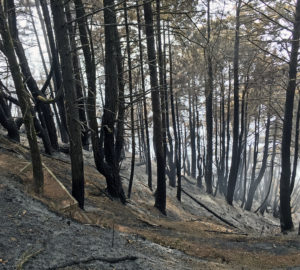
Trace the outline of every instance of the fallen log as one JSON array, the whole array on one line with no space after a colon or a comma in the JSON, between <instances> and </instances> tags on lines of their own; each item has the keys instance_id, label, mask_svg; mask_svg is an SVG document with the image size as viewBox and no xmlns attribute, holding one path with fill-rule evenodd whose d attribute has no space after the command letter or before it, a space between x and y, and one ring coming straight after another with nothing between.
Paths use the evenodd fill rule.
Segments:
<instances>
[{"instance_id":1,"label":"fallen log","mask_svg":"<svg viewBox=\"0 0 300 270\"><path fill-rule=\"evenodd\" d=\"M49 270L53 270L61 268L70 267L76 265L93 262L94 261L100 261L113 264L125 261L133 261L137 259L139 259L135 256L126 256L117 258L113 258L97 256L91 256L91 257L84 259L73 261L68 262L60 264L47 268Z\"/></svg>"},{"instance_id":2,"label":"fallen log","mask_svg":"<svg viewBox=\"0 0 300 270\"><path fill-rule=\"evenodd\" d=\"M186 195L198 204L205 209L210 213L212 214L220 220L226 224L234 228L238 229L235 225L223 218L219 215L213 211L205 205L199 201L191 195L185 191L186 190L181 189L182 193L186 194Z\"/></svg>"}]
</instances>

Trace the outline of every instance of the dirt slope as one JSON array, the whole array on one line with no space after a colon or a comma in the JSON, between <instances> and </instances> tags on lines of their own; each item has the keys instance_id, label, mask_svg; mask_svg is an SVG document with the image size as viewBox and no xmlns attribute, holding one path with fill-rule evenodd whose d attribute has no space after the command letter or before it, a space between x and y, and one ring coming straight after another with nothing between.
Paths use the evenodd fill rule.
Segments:
<instances>
[{"instance_id":1,"label":"dirt slope","mask_svg":"<svg viewBox=\"0 0 300 270\"><path fill-rule=\"evenodd\" d=\"M182 184L185 190L233 224L236 228L230 227L214 217L185 195L180 204L175 198L175 190L168 188L168 216L163 216L153 208L154 200L153 193L146 186L145 167L137 166L132 197L125 206L107 196L105 189L105 180L95 169L89 152L85 152L86 202L85 212L75 207L64 208L55 197L61 191L58 185L53 186L51 195L33 199L30 190L32 178L29 171L20 172L28 157L28 150L0 136L0 167L1 171L0 198L0 269L15 269L23 260L25 269L53 269L66 263L82 259L87 262L77 265L72 265L70 269L132 269L213 269L283 269L300 266L300 240L296 233L283 236L279 234L278 222L269 217L264 218L237 208L228 207L222 198L212 198L197 188L191 180ZM54 157L43 157L43 162L70 192L71 185L69 157L61 155ZM128 160L124 161L122 169L123 181L126 190L128 175ZM108 259L122 258L120 263L103 262ZM102 260L95 260L95 256L100 256ZM115 246L112 249L112 238Z\"/></svg>"}]
</instances>

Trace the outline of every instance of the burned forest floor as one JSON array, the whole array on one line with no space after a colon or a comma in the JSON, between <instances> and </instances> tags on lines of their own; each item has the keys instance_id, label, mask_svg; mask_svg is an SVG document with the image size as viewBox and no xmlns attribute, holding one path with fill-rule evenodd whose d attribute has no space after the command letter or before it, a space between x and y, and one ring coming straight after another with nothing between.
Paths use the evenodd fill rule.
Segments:
<instances>
[{"instance_id":1,"label":"burned forest floor","mask_svg":"<svg viewBox=\"0 0 300 270\"><path fill-rule=\"evenodd\" d=\"M104 177L98 173L94 166L91 152L85 151L85 210L80 210L71 195L71 171L69 158L66 154L56 153L52 157L43 155L45 182L44 196L37 196L32 191L32 178L28 148L10 141L0 134L0 269L180 269L300 269L300 238L295 231L285 235L280 233L279 221L268 215L264 216L242 210L236 205L228 206L223 198L210 196L196 186L194 179L183 179L182 203L177 201L175 188L168 187L167 208L167 216L162 215L154 207L154 192L147 187L147 177L143 163L136 166L132 195L125 206L109 197L105 189L106 185ZM123 162L121 172L124 189L127 190L130 168L130 159L128 158ZM213 215L191 198L200 202L217 214L221 219Z\"/></svg>"}]
</instances>

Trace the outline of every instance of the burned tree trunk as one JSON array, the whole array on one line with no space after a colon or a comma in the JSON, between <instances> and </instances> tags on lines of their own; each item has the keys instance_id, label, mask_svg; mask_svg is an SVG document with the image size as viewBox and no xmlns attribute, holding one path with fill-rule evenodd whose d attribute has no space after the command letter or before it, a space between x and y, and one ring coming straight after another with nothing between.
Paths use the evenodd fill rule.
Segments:
<instances>
[{"instance_id":1,"label":"burned tree trunk","mask_svg":"<svg viewBox=\"0 0 300 270\"><path fill-rule=\"evenodd\" d=\"M5 49L4 53L7 58L8 62L10 68L19 102L22 113L25 126L26 130L27 137L29 144L32 162L35 192L39 193L43 192L44 179L42 167L42 163L36 135L34 127L29 96L28 96L24 86L21 73L17 59L15 54L12 40L9 31L8 26L6 22L2 4L2 1L0 1L0 33L2 37L3 45Z\"/></svg>"},{"instance_id":2,"label":"burned tree trunk","mask_svg":"<svg viewBox=\"0 0 300 270\"><path fill-rule=\"evenodd\" d=\"M81 129L79 119L78 105L76 96L74 78L72 63L70 42L68 36L68 32L64 10L64 4L63 0L59 0L57 1L51 1L51 6L56 37L61 63L62 76L63 80L63 85L65 90L66 104L67 116L70 140L70 151L72 175L72 194L78 202L80 208L84 209L84 174L82 150L81 135Z\"/></svg>"},{"instance_id":3,"label":"burned tree trunk","mask_svg":"<svg viewBox=\"0 0 300 270\"><path fill-rule=\"evenodd\" d=\"M136 6L137 16L138 27L139 47L139 57L141 68L140 66L141 74L142 89L143 95L143 102L144 120L145 124L146 140L146 150L147 166L148 182L148 186L152 191L152 167L151 163L150 146L150 142L148 124L148 116L146 98L145 84L144 73L143 62L144 64L143 55L143 50L141 36L141 28L140 15L140 11L138 3L138 1L136 1L137 7Z\"/></svg>"},{"instance_id":4,"label":"burned tree trunk","mask_svg":"<svg viewBox=\"0 0 300 270\"><path fill-rule=\"evenodd\" d=\"M157 188L155 202L155 206L164 214L166 214L166 190L165 167L165 157L163 141L162 120L161 113L160 94L158 90L157 68L154 37L153 21L153 17L151 4L148 0L144 0L143 3L146 28L147 45L148 59L148 63L150 72L151 94L152 101L153 119L154 143L156 156L157 166Z\"/></svg>"},{"instance_id":5,"label":"burned tree trunk","mask_svg":"<svg viewBox=\"0 0 300 270\"><path fill-rule=\"evenodd\" d=\"M237 4L236 11L236 24L235 33L234 56L234 114L233 135L232 158L229 176L228 182L226 199L228 204L232 205L234 193L236 185L239 165L240 158L239 155L239 149L238 145L239 141L239 42L240 14L241 0L239 0Z\"/></svg>"},{"instance_id":6,"label":"burned tree trunk","mask_svg":"<svg viewBox=\"0 0 300 270\"><path fill-rule=\"evenodd\" d=\"M291 173L290 162L291 131L292 129L293 107L296 84L297 69L298 61L297 62L299 48L300 28L300 0L297 0L296 7L295 19L293 32L293 36L291 42L291 50L289 66L289 79L286 94L285 110L283 126L282 145L282 154L281 152L282 159L281 168L282 168L280 180L280 215L281 227L282 231L289 230L293 228L292 216L291 217L290 194L291 189L290 182Z\"/></svg>"},{"instance_id":7,"label":"burned tree trunk","mask_svg":"<svg viewBox=\"0 0 300 270\"><path fill-rule=\"evenodd\" d=\"M8 12L8 16L10 31L12 36L15 49L17 55L20 63L21 70L25 78L26 84L32 94L35 101L38 114L42 127L44 130L43 134L49 138L49 140L44 138L43 142L47 143L50 139L51 145L50 147L49 145L45 145L45 150L48 150L48 154L51 154L51 146L53 147L53 149L58 150L58 140L52 112L49 104L45 104L38 99L38 96L45 96L43 92L39 90L37 84L32 75L25 53L23 46L19 39L16 16L14 0L8 0L7 3Z\"/></svg>"}]
</instances>

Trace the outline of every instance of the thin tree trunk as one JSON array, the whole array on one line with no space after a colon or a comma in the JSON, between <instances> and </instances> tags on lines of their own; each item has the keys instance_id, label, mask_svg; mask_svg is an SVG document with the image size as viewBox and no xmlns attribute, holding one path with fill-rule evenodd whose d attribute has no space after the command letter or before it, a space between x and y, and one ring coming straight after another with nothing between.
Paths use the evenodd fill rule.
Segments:
<instances>
[{"instance_id":1,"label":"thin tree trunk","mask_svg":"<svg viewBox=\"0 0 300 270\"><path fill-rule=\"evenodd\" d=\"M55 81L56 93L57 95L62 86L62 80L61 76L59 60L53 33L52 30L52 25L49 13L47 2L46 0L40 0L40 2L45 22L47 33L48 38L51 51L54 73ZM62 126L61 133L61 138L64 143L68 143L69 139L68 138L68 131L66 119L66 114L64 102L64 93L63 93L58 100L57 104L58 106L61 122Z\"/></svg>"},{"instance_id":2,"label":"thin tree trunk","mask_svg":"<svg viewBox=\"0 0 300 270\"><path fill-rule=\"evenodd\" d=\"M76 33L76 28L72 24L68 24L69 35L70 39L70 44L72 52L72 60L74 73L75 85L76 92L77 96L77 100L79 113L79 120L81 124L81 134L82 146L85 150L89 150L89 139L87 121L85 113L85 110L83 94L82 82L80 74L79 61L78 57L75 37ZM66 13L66 17L68 21L72 21L72 17L70 11L69 4L65 4Z\"/></svg>"},{"instance_id":3,"label":"thin tree trunk","mask_svg":"<svg viewBox=\"0 0 300 270\"><path fill-rule=\"evenodd\" d=\"M235 33L234 56L234 112L233 135L232 158L231 165L228 182L226 199L228 203L232 206L234 193L236 185L239 165L240 158L239 155L239 149L238 145L239 141L239 42L240 14L241 0L239 0L236 7L236 24Z\"/></svg>"},{"instance_id":4,"label":"thin tree trunk","mask_svg":"<svg viewBox=\"0 0 300 270\"><path fill-rule=\"evenodd\" d=\"M141 77L142 86L143 100L143 104L144 120L145 124L146 140L146 148L147 168L148 182L148 186L152 191L152 168L151 159L150 146L150 142L148 124L148 116L146 98L144 69L143 66L144 61L143 58L143 50L141 38L141 23L140 16L139 1L137 0L136 3L137 20L138 26L139 47L139 54Z\"/></svg>"},{"instance_id":5,"label":"thin tree trunk","mask_svg":"<svg viewBox=\"0 0 300 270\"><path fill-rule=\"evenodd\" d=\"M128 23L127 8L126 0L125 0L123 4L125 21L126 35L127 52L128 60L128 73L129 79L128 77L129 86L129 90L131 109L130 107L131 128L131 135L132 147L131 168L128 191L128 198L130 198L131 194L132 187L134 174L135 158L135 135L134 114L134 110L133 95L132 74L131 69L132 71L131 56L130 39L130 35Z\"/></svg>"},{"instance_id":6,"label":"thin tree trunk","mask_svg":"<svg viewBox=\"0 0 300 270\"><path fill-rule=\"evenodd\" d=\"M169 54L169 63L170 69L169 73L170 79L169 78L170 95L170 99L171 113L173 130L175 145L175 166L177 177L177 183L182 181L181 180L181 157L179 157L179 151L180 153L179 145L179 141L178 137L179 135L179 131L176 125L175 103L174 101L173 80L173 63L172 48L170 34L170 30L168 27L168 34ZM178 199L180 200L180 195L179 193ZM169 140L170 142L170 137ZM172 143L171 141L170 144Z\"/></svg>"},{"instance_id":7,"label":"thin tree trunk","mask_svg":"<svg viewBox=\"0 0 300 270\"><path fill-rule=\"evenodd\" d=\"M178 155L177 172L177 198L180 202L181 200L181 144L180 146L181 139L180 130L179 125L180 127L179 116L178 103L178 99L177 94L175 94L176 110L177 125L178 137Z\"/></svg>"},{"instance_id":8,"label":"thin tree trunk","mask_svg":"<svg viewBox=\"0 0 300 270\"><path fill-rule=\"evenodd\" d=\"M44 177L42 167L42 163L36 135L33 122L33 118L31 112L32 111L29 98L24 86L22 76L16 56L14 51L13 42L9 30L8 26L5 20L5 15L3 9L2 3L0 0L0 31L5 52L11 72L16 90L22 113L31 155L34 181L34 186L35 192L39 193L43 193Z\"/></svg>"},{"instance_id":9,"label":"thin tree trunk","mask_svg":"<svg viewBox=\"0 0 300 270\"><path fill-rule=\"evenodd\" d=\"M30 15L33 28L36 38L37 41L40 54L44 70L47 77L48 79L49 74L47 68L40 41L38 33L36 27L32 12L32 8L31 8L29 0L27 0L27 5L28 3ZM46 32L44 24L44 21L42 20L42 16L41 14L38 0L35 0L36 8L40 21L43 34L49 58L49 62L52 63L50 50L49 47L48 41L46 37ZM58 114L58 113L55 102L52 105L55 116L56 122L60 132L61 132L61 123ZM54 94L51 83L49 83L50 94L52 99L54 99Z\"/></svg>"},{"instance_id":10,"label":"thin tree trunk","mask_svg":"<svg viewBox=\"0 0 300 270\"><path fill-rule=\"evenodd\" d=\"M260 210L261 214L263 214L267 206L267 204L271 190L273 180L274 168L276 153L276 148L277 130L277 122L275 119L275 125L273 138L272 155L270 169L269 180L269 184L267 192L265 198L261 204L255 211L255 213Z\"/></svg>"},{"instance_id":11,"label":"thin tree trunk","mask_svg":"<svg viewBox=\"0 0 300 270\"><path fill-rule=\"evenodd\" d=\"M269 140L270 120L270 113L268 113L268 117L266 126L265 139L265 143L263 156L261 168L259 173L257 177L254 181L251 182L248 194L247 200L245 206L245 210L251 211L249 210L251 210L254 197L256 191L258 186L260 183L264 175L267 165L268 154L269 146Z\"/></svg>"},{"instance_id":12,"label":"thin tree trunk","mask_svg":"<svg viewBox=\"0 0 300 270\"><path fill-rule=\"evenodd\" d=\"M205 89L206 105L206 121L207 137L206 158L205 175L206 191L208 194L212 194L212 177L213 149L213 114L212 110L213 90L213 76L212 59L211 50L212 50L210 42L211 29L210 18L210 4L211 0L207 0L207 46L206 50L207 58L207 75L208 81Z\"/></svg>"},{"instance_id":13,"label":"thin tree trunk","mask_svg":"<svg viewBox=\"0 0 300 270\"><path fill-rule=\"evenodd\" d=\"M296 118L296 127L295 134L294 149L294 153L293 168L291 178L291 183L290 192L292 196L292 194L294 187L297 170L298 159L299 147L299 131L300 113L300 98L298 101L297 115Z\"/></svg>"},{"instance_id":14,"label":"thin tree trunk","mask_svg":"<svg viewBox=\"0 0 300 270\"><path fill-rule=\"evenodd\" d=\"M44 130L42 135L46 137L42 140L45 144L45 150L48 154L52 154L52 147L56 150L58 150L58 144L55 124L54 123L51 109L49 104L45 104L39 101L38 96L45 96L39 89L36 82L33 77L27 60L23 46L19 39L18 33L16 16L14 0L7 0L8 18L10 31L12 36L15 49L17 55L20 63L21 70L25 78L26 83L29 89L32 94L36 104L36 107L42 127Z\"/></svg>"}]
</instances>

